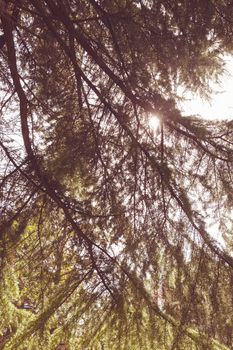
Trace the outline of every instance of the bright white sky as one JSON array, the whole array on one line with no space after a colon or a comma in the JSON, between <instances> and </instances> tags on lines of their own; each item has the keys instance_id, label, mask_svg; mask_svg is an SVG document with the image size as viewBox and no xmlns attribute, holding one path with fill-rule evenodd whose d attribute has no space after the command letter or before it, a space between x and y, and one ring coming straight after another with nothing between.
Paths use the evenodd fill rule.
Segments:
<instances>
[{"instance_id":1,"label":"bright white sky","mask_svg":"<svg viewBox=\"0 0 233 350\"><path fill-rule=\"evenodd\" d=\"M233 120L233 56L226 56L226 61L225 72L220 81L220 85L213 85L213 90L215 91L212 95L211 101L205 101L200 98L192 96L189 100L183 103L181 107L185 115L199 115L203 118L210 120ZM225 248L225 243L218 229L218 224L212 224L208 229L213 238L214 238Z\"/></svg>"},{"instance_id":2,"label":"bright white sky","mask_svg":"<svg viewBox=\"0 0 233 350\"><path fill-rule=\"evenodd\" d=\"M226 56L225 59L226 64L225 68L225 72L220 80L221 84L219 85L213 85L214 92L212 95L212 101L206 101L202 99L195 96L190 96L190 99L183 103L181 107L183 110L185 115L199 115L202 117L210 120L211 119L224 119L233 120L233 56Z\"/></svg>"},{"instance_id":3,"label":"bright white sky","mask_svg":"<svg viewBox=\"0 0 233 350\"><path fill-rule=\"evenodd\" d=\"M210 102L193 95L190 95L189 100L186 96L187 101L181 103L180 107L183 111L183 115L198 115L203 118L210 120L233 120L233 56L226 56L225 60L226 60L225 72L220 81L220 85L212 84L214 92L211 97ZM216 239L219 244L225 247L225 243L223 239L221 234L218 229L218 224L210 224L208 230L212 237ZM149 120L149 124L151 128L155 130L159 127L159 120L156 116L152 116Z\"/></svg>"},{"instance_id":4,"label":"bright white sky","mask_svg":"<svg viewBox=\"0 0 233 350\"><path fill-rule=\"evenodd\" d=\"M189 93L185 93L181 90L180 94L187 99L179 105L184 115L196 115L209 120L233 120L233 56L225 56L225 72L220 79L220 84L211 84L213 92L209 101L202 99L196 95ZM160 123L158 118L155 116L151 116L148 121L150 126L152 130L156 130L159 126Z\"/></svg>"}]
</instances>

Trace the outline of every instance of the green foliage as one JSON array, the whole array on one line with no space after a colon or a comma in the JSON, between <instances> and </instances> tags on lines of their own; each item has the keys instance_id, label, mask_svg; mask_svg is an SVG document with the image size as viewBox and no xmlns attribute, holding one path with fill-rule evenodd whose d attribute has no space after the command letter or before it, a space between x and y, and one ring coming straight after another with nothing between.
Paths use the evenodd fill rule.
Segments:
<instances>
[{"instance_id":1,"label":"green foliage","mask_svg":"<svg viewBox=\"0 0 233 350\"><path fill-rule=\"evenodd\" d=\"M194 116L184 116L178 108L180 87L208 98L211 89L210 82L220 80L224 67L223 55L232 53L232 7L230 1L184 0L180 1L118 0L12 1L1 4L1 21L2 37L0 64L1 91L0 172L0 261L1 265L0 288L0 349L13 350L115 350L187 350L226 350L232 348L233 340L232 255L232 122L205 121ZM147 122L153 114L161 121L157 130L151 130ZM211 225L218 228L223 244L215 240L211 231Z\"/></svg>"}]
</instances>

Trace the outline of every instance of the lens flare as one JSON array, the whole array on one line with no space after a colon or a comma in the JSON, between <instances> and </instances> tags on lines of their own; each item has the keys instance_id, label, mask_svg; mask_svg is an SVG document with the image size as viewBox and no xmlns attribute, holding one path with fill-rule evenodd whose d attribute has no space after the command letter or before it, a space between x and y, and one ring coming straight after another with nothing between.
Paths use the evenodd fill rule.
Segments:
<instances>
[{"instance_id":1,"label":"lens flare","mask_svg":"<svg viewBox=\"0 0 233 350\"><path fill-rule=\"evenodd\" d=\"M158 117L154 115L150 116L150 117L148 121L149 127L154 131L158 129L160 125L160 121Z\"/></svg>"}]
</instances>

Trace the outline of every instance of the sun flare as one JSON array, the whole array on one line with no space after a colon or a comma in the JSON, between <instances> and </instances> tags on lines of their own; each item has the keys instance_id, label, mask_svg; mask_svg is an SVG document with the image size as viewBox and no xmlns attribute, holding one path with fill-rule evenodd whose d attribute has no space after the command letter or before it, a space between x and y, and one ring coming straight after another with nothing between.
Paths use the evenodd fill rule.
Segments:
<instances>
[{"instance_id":1,"label":"sun flare","mask_svg":"<svg viewBox=\"0 0 233 350\"><path fill-rule=\"evenodd\" d=\"M148 122L149 126L151 129L152 130L154 131L158 129L160 125L160 121L158 117L154 115L151 115L149 118Z\"/></svg>"}]
</instances>

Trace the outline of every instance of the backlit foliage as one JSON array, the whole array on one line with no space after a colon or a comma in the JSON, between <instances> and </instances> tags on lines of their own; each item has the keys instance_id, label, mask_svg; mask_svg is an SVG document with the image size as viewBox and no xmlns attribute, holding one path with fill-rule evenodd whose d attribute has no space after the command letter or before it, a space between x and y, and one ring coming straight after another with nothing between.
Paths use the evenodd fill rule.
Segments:
<instances>
[{"instance_id":1,"label":"backlit foliage","mask_svg":"<svg viewBox=\"0 0 233 350\"><path fill-rule=\"evenodd\" d=\"M233 200L232 165L233 155L232 144L233 122L205 121L193 115L184 116L176 105L181 99L176 91L179 87L206 96L210 93L209 79L219 81L224 68L223 55L232 53L232 28L233 8L230 1L210 0L155 1L137 0L1 0L0 107L0 198L1 202L0 243L1 274L0 279L0 348L12 350L62 350L120 350L231 349L233 342L233 309L232 206ZM155 114L160 121L156 131L150 128L149 118ZM213 232L219 232L219 241Z\"/></svg>"}]
</instances>

